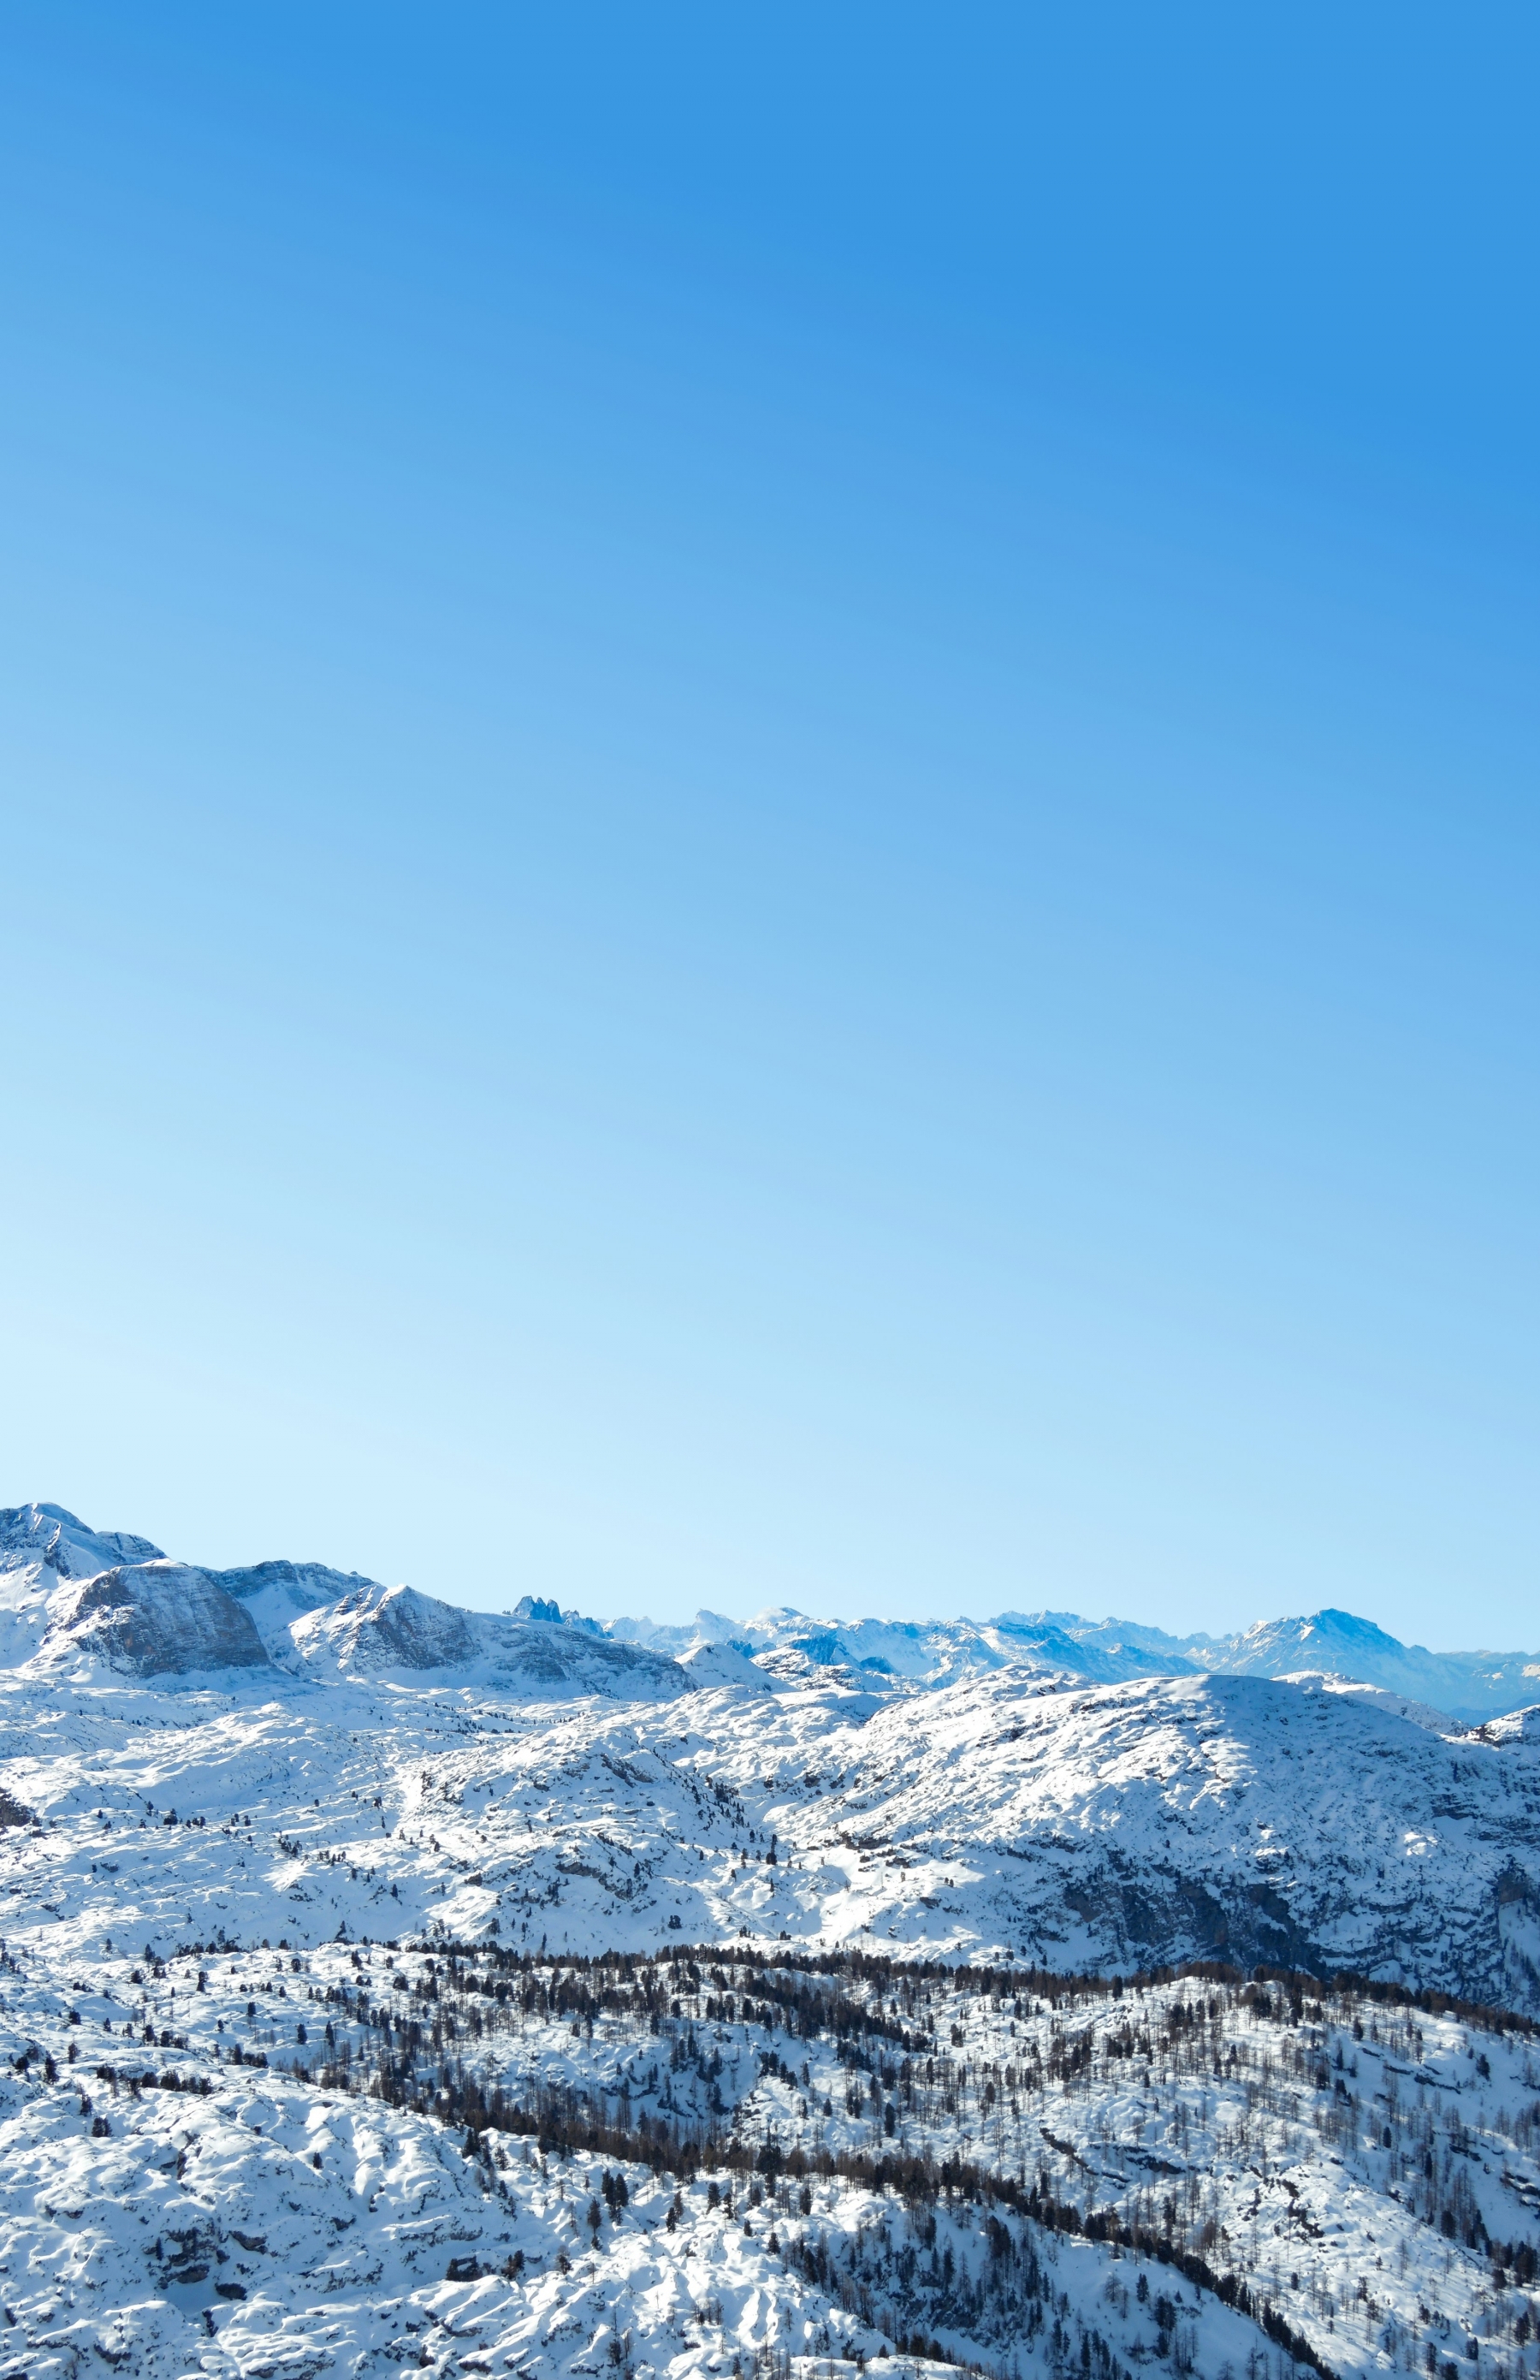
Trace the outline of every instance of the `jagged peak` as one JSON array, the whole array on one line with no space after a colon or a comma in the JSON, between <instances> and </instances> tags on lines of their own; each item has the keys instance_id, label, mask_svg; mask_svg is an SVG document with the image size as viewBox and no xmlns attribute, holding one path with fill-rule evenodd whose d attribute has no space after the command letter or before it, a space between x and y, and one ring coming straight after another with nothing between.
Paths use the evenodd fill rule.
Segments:
<instances>
[{"instance_id":1,"label":"jagged peak","mask_svg":"<svg viewBox=\"0 0 1540 2380\"><path fill-rule=\"evenodd\" d=\"M527 1594L499 1617L319 1563L270 1558L252 1565L198 1573L248 1613L269 1657L290 1672L305 1668L295 1633L308 1617L335 1609L342 1619L386 1611L445 1651L436 1667L481 1658L485 1627L548 1632L674 1665L702 1644L721 1644L761 1664L794 1655L815 1670L857 1674L867 1685L897 1694L1014 1665L1105 1684L1119 1679L1229 1672L1277 1677L1309 1669L1356 1680L1470 1725L1533 1702L1540 1685L1540 1655L1481 1651L1437 1654L1399 1641L1376 1623L1336 1606L1257 1622L1226 1636L1175 1634L1126 1620L1090 1621L1063 1609L1007 1610L981 1622L960 1613L931 1620L815 1617L792 1605L770 1605L742 1622L706 1609L684 1625L622 1617L601 1622L551 1597ZM159 1547L128 1532L96 1532L61 1503L37 1502L0 1511L0 1667L15 1669L38 1655L52 1584L168 1561Z\"/></svg>"},{"instance_id":2,"label":"jagged peak","mask_svg":"<svg viewBox=\"0 0 1540 2380\"><path fill-rule=\"evenodd\" d=\"M117 1565L165 1559L163 1549L148 1539L129 1532L96 1532L66 1507L51 1502L33 1502L0 1511L0 1564L35 1563L66 1578L84 1578Z\"/></svg>"}]
</instances>

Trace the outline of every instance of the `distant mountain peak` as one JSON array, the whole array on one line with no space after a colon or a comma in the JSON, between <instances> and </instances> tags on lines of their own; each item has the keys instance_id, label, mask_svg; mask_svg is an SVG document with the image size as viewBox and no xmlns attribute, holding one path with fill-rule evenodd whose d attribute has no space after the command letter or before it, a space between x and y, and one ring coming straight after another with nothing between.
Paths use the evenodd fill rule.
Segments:
<instances>
[{"instance_id":1,"label":"distant mountain peak","mask_svg":"<svg viewBox=\"0 0 1540 2380\"><path fill-rule=\"evenodd\" d=\"M80 1579L127 1562L136 1563L165 1559L163 1549L146 1538L126 1532L95 1532L61 1504L30 1503L0 1512L0 1563L29 1559L64 1577Z\"/></svg>"},{"instance_id":2,"label":"distant mountain peak","mask_svg":"<svg viewBox=\"0 0 1540 2380\"><path fill-rule=\"evenodd\" d=\"M224 1572L172 1562L149 1540L126 1532L95 1532L62 1504L33 1503L0 1511L0 1669L68 1657L67 1643L132 1664L165 1657L165 1673L273 1664L293 1677L356 1665L528 1684L531 1690L666 1697L709 1675L749 1682L734 1660L695 1661L701 1647L717 1645L784 1682L794 1678L822 1690L903 1696L1009 1670L1098 1684L1217 1672L1279 1679L1306 1671L1357 1683L1468 1727L1534 1703L1540 1693L1540 1654L1437 1653L1401 1643L1375 1622L1336 1607L1255 1623L1228 1636L1178 1635L1130 1620L1089 1621L1069 1610L1003 1611L991 1620L833 1618L772 1604L742 1622L704 1609L685 1625L623 1617L602 1623L550 1597L526 1594L500 1616L314 1563L275 1559ZM52 1600L55 1588L113 1574L119 1584L65 1610Z\"/></svg>"}]
</instances>

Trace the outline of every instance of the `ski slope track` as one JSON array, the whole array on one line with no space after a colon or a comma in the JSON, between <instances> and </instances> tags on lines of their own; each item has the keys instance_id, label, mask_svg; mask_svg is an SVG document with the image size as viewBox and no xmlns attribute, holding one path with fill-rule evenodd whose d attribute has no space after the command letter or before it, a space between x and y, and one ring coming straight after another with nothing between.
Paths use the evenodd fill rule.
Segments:
<instances>
[{"instance_id":1,"label":"ski slope track","mask_svg":"<svg viewBox=\"0 0 1540 2380\"><path fill-rule=\"evenodd\" d=\"M446 2371L818 2374L868 2365L1126 2380L1145 2362L1232 2380L1379 2370L1525 2380L1539 2372L1540 1725L1531 1656L1422 1654L1337 1613L1208 1643L1059 1612L908 1626L702 1615L690 1630L585 1621L532 1597L492 1615L305 1561L214 1571L39 1504L0 1517L0 2375ZM1464 1715L1426 1693L1434 1664Z\"/></svg>"}]
</instances>

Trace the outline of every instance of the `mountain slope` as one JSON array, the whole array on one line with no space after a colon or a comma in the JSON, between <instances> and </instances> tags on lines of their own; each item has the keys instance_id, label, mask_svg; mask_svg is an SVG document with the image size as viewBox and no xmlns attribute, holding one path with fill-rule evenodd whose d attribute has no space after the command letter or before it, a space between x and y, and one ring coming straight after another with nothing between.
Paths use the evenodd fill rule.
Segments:
<instances>
[{"instance_id":1,"label":"mountain slope","mask_svg":"<svg viewBox=\"0 0 1540 2380\"><path fill-rule=\"evenodd\" d=\"M940 2380L962 2366L995 2380L1125 2380L1136 2369L1282 2380L1437 2370L1451 2346L1477 2380L1533 2380L1533 2279L1540 2226L1533 2040L1489 2017L1393 2007L1363 1993L1260 1990L1207 1972L1114 1993L1022 1973L894 1971L882 1961L719 1953L577 1964L478 1951L340 1945L105 1961L72 1981L29 1953L9 1961L0 2027L0 2230L7 2374L130 2371L137 2380L265 2380L333 2371L387 2380L406 2370L692 2380L710 2373L818 2380L855 2370Z\"/></svg>"},{"instance_id":2,"label":"mountain slope","mask_svg":"<svg viewBox=\"0 0 1540 2380\"><path fill-rule=\"evenodd\" d=\"M907 2380L954 2380L959 2366L994 2380L1127 2380L1134 2370L1287 2380L1448 2369L1451 2349L1477 2380L1533 2380L1533 2279L1540 2225L1533 2041L1492 2019L1389 2007L1362 1993L1263 1991L1209 1973L1149 1983L1123 1996L1021 1973L893 1972L883 1961L710 1954L576 1963L344 1943L135 1961L122 1956L71 1982L30 1954L10 1961L0 2025L0 2229L7 2373L129 2372L139 2380L273 2380L278 2374L515 2372L537 2380L702 2380L709 2373L811 2380L867 2369Z\"/></svg>"},{"instance_id":3,"label":"mountain slope","mask_svg":"<svg viewBox=\"0 0 1540 2380\"><path fill-rule=\"evenodd\" d=\"M458 1609L402 1586L363 1585L336 1602L303 1614L288 1632L295 1654L308 1675L332 1677L440 1676L446 1683L491 1685L547 1699L556 1694L596 1694L647 1701L684 1693L688 1682L677 1664L664 1658L561 1622L525 1621Z\"/></svg>"},{"instance_id":4,"label":"mountain slope","mask_svg":"<svg viewBox=\"0 0 1540 2380\"><path fill-rule=\"evenodd\" d=\"M46 1629L34 1660L38 1667L84 1678L103 1668L146 1678L270 1668L269 1657L249 1613L205 1571L164 1560L125 1565L62 1585L48 1600Z\"/></svg>"},{"instance_id":5,"label":"mountain slope","mask_svg":"<svg viewBox=\"0 0 1540 2380\"><path fill-rule=\"evenodd\" d=\"M31 1569L51 1571L59 1578L81 1579L119 1565L164 1559L162 1549L147 1539L124 1532L95 1532L60 1505L35 1503L0 1511L0 1570Z\"/></svg>"},{"instance_id":6,"label":"mountain slope","mask_svg":"<svg viewBox=\"0 0 1540 2380\"><path fill-rule=\"evenodd\" d=\"M9 1834L0 1880L0 1936L38 1929L86 1952L102 1939L298 1939L432 1929L573 1951L739 1938L966 1960L1006 1955L1110 1974L1201 1956L1356 1971L1540 2011L1540 1752L1520 1729L1495 1742L1445 1738L1349 1694L1251 1679L1152 1680L1086 1688L1013 1670L897 1699L791 1684L759 1694L734 1684L644 1698L587 1694L569 1672L539 1702L524 1687L468 1689L391 1664L373 1676L339 1667L321 1696L265 1668L241 1695L119 1682L56 1686L23 1673L0 1690L0 1785L45 1828ZM167 1828L165 1807L205 1823Z\"/></svg>"},{"instance_id":7,"label":"mountain slope","mask_svg":"<svg viewBox=\"0 0 1540 2380\"><path fill-rule=\"evenodd\" d=\"M288 1660L293 1651L290 1633L296 1621L309 1612L331 1606L362 1590L376 1589L378 1584L355 1573L343 1573L323 1564L271 1560L254 1565L207 1573L219 1587L245 1608L271 1658Z\"/></svg>"},{"instance_id":8,"label":"mountain slope","mask_svg":"<svg viewBox=\"0 0 1540 2380\"><path fill-rule=\"evenodd\" d=\"M224 1609L222 1596L245 1609L268 1658L287 1670L355 1660L374 1667L465 1669L465 1683L527 1677L533 1690L564 1677L575 1690L673 1693L668 1665L711 1645L758 1663L783 1682L821 1670L874 1691L931 1690L1014 1667L1110 1683L1146 1677L1212 1673L1283 1677L1308 1670L1361 1682L1472 1725L1524 1706L1540 1696L1540 1654L1429 1653L1340 1610L1261 1623L1229 1637L1176 1636L1124 1620L1092 1622L1067 1611L1008 1612L988 1621L821 1620L779 1606L741 1622L704 1610L685 1627L623 1618L604 1625L528 1593L499 1618L314 1563L273 1560L233 1570L202 1570L211 1634L200 1664L179 1638L175 1670L215 1667L244 1635ZM37 1652L49 1628L49 1600L62 1583L165 1562L150 1541L126 1533L95 1533L59 1505L34 1504L0 1512L0 1670L24 1662ZM563 1630L559 1645L506 1635L510 1624ZM572 1651L575 1636L615 1648L616 1658ZM313 1616L331 1611L336 1621L318 1629Z\"/></svg>"},{"instance_id":9,"label":"mountain slope","mask_svg":"<svg viewBox=\"0 0 1540 2380\"><path fill-rule=\"evenodd\" d=\"M1203 1648L1204 1666L1231 1673L1277 1676L1305 1668L1328 1670L1424 1701L1470 1723L1534 1701L1540 1694L1540 1655L1473 1652L1439 1654L1403 1645L1372 1623L1342 1611L1326 1609L1307 1618L1260 1623L1231 1638L1209 1641Z\"/></svg>"}]
</instances>

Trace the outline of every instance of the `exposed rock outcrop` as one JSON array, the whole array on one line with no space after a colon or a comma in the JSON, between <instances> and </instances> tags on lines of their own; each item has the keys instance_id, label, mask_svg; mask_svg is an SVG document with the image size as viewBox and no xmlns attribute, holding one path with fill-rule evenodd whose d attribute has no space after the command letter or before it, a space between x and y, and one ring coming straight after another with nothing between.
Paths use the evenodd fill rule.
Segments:
<instances>
[{"instance_id":1,"label":"exposed rock outcrop","mask_svg":"<svg viewBox=\"0 0 1540 2380\"><path fill-rule=\"evenodd\" d=\"M111 1670L145 1678L270 1668L269 1657L249 1614L206 1571L164 1560L117 1567L61 1588L49 1603L49 1625L37 1658L52 1668L80 1660L103 1663Z\"/></svg>"}]
</instances>

